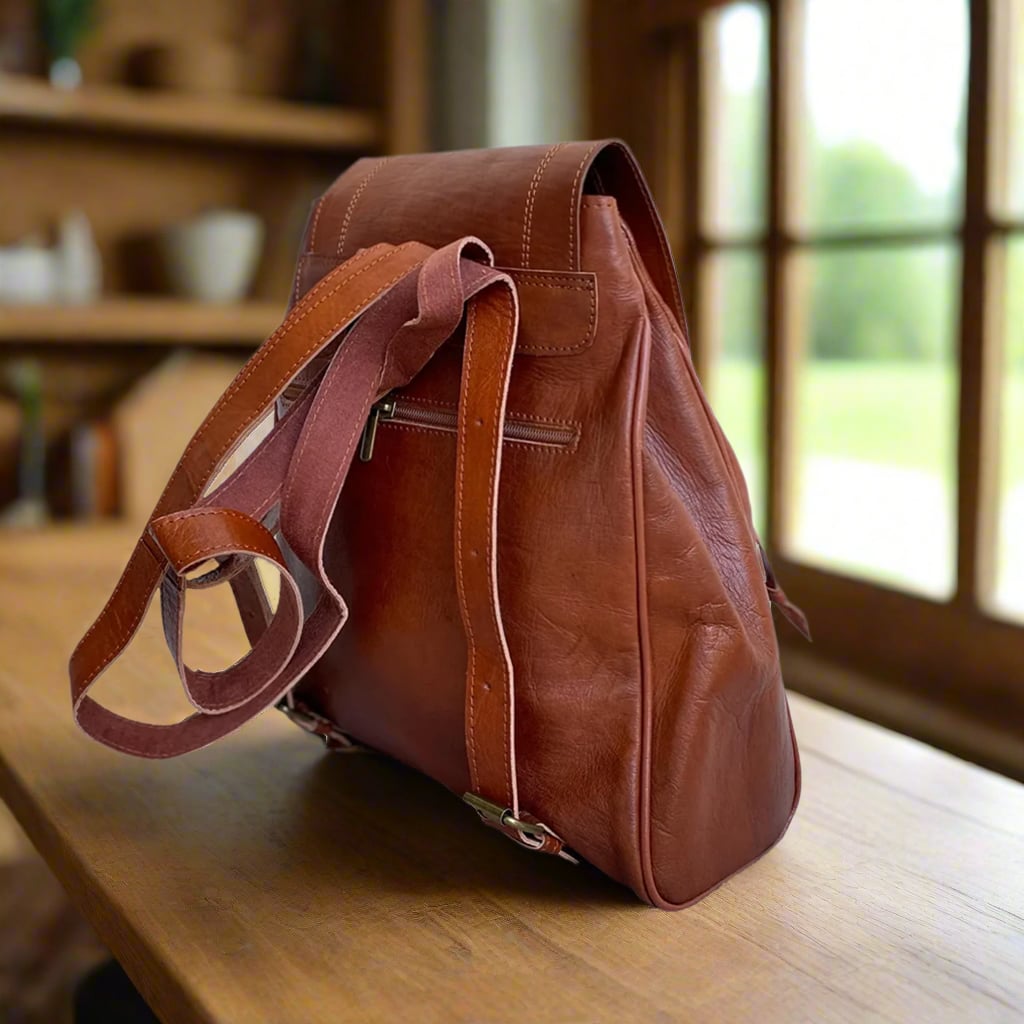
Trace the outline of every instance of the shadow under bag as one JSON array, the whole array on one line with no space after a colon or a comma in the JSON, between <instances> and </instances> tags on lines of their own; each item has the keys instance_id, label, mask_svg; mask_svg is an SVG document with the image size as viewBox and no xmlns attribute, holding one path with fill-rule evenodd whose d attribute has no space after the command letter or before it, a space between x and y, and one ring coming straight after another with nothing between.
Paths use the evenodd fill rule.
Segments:
<instances>
[{"instance_id":1,"label":"shadow under bag","mask_svg":"<svg viewBox=\"0 0 1024 1024\"><path fill-rule=\"evenodd\" d=\"M806 621L778 587L755 535L743 475L694 374L673 266L650 194L628 149L614 141L359 160L317 202L306 231L290 313L221 397L186 449L113 595L70 659L76 720L95 739L139 757L169 757L207 745L273 704L336 749L362 744L402 760L463 796L484 822L525 847L553 855L585 858L656 906L672 909L692 903L771 847L785 832L799 795L799 763L780 671L771 605L806 633ZM166 639L195 714L176 725L144 724L113 714L87 695L92 683L129 643L157 589ZM253 649L240 662L218 673L191 669L182 658L184 599L189 588L230 585ZM211 491L214 474L268 411L277 408L274 428L230 476ZM261 558L281 570L280 593L273 609L255 568Z\"/></svg>"}]
</instances>

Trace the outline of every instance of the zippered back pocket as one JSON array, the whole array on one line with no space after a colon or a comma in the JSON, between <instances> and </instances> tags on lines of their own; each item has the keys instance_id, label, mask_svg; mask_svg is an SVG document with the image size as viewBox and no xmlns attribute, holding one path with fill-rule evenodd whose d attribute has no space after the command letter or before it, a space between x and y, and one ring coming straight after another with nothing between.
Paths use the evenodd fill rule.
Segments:
<instances>
[{"instance_id":1,"label":"zippered back pocket","mask_svg":"<svg viewBox=\"0 0 1024 1024\"><path fill-rule=\"evenodd\" d=\"M452 434L457 432L458 411L456 406L391 393L374 404L362 436L359 457L364 462L371 461L379 429L388 425L403 426ZM580 425L570 422L506 415L503 441L562 451L574 450L580 437Z\"/></svg>"}]
</instances>

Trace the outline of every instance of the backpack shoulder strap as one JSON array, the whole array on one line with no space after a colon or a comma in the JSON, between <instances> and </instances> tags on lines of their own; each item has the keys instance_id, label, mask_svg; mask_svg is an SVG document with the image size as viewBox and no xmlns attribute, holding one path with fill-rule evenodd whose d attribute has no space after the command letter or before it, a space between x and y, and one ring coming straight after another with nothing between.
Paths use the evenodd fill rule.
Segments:
<instances>
[{"instance_id":1,"label":"backpack shoulder strap","mask_svg":"<svg viewBox=\"0 0 1024 1024\"><path fill-rule=\"evenodd\" d=\"M224 678L218 700L207 699L208 679L181 673L195 705L217 714L196 716L169 726L131 721L103 707L87 694L100 675L122 653L138 629L147 607L168 571L177 578L207 559L263 557L275 562L285 575L287 568L274 538L258 520L237 510L195 507L209 481L295 376L365 310L428 257L430 249L413 243L396 247L378 246L361 253L330 275L299 304L245 366L198 429L174 471L107 604L73 652L69 666L73 707L78 723L96 738L123 751L157 757L170 756L210 743L246 720L274 696L261 700L262 686L254 694L246 683L247 672L258 660L269 677L289 662L294 649L293 638L302 620L298 591L283 588L278 627L266 633L260 652L254 651L247 667ZM168 630L177 641L177 624Z\"/></svg>"}]
</instances>

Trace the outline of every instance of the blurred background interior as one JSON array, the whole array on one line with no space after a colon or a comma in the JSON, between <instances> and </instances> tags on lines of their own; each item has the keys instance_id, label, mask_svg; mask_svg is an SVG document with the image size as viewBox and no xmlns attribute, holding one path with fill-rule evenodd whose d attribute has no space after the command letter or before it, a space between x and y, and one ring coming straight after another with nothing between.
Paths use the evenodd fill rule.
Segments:
<instances>
[{"instance_id":1,"label":"blurred background interior","mask_svg":"<svg viewBox=\"0 0 1024 1024\"><path fill-rule=\"evenodd\" d=\"M296 247L311 200L358 155L619 135L634 147L651 181L676 254L700 376L747 472L758 527L789 593L809 612L817 641L810 649L781 627L789 685L1016 777L1024 771L1024 0L0 0L0 529L74 532L84 546L96 530L126 530L144 520L193 429L254 347L277 325L285 308ZM52 955L54 933L67 939L67 962L79 965L91 942L74 930L12 826L0 849L4 876L27 870L31 885L0 887L3 921L37 922L51 953L0 932L0 1002L43 1021L64 961Z\"/></svg>"}]
</instances>

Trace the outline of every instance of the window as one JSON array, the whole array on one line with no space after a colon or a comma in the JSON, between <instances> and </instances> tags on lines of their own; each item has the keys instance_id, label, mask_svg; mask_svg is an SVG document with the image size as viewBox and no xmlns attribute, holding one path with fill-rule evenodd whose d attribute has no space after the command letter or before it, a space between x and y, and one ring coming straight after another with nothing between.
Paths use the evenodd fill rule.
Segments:
<instances>
[{"instance_id":1,"label":"window","mask_svg":"<svg viewBox=\"0 0 1024 1024\"><path fill-rule=\"evenodd\" d=\"M787 496L779 539L784 550L804 561L944 599L954 593L957 434L956 331L968 31L965 0L802 0L790 7L800 26L790 171L797 184L779 218L788 245L780 260L790 324L792 443L783 483ZM700 209L702 334L697 341L712 351L703 363L711 399L739 453L762 524L765 499L764 275L767 247L767 6L743 2L718 7L703 18L703 193Z\"/></svg>"},{"instance_id":2,"label":"window","mask_svg":"<svg viewBox=\"0 0 1024 1024\"><path fill-rule=\"evenodd\" d=\"M1024 0L661 0L655 5L595 4L595 133L625 135L654 181L680 265L698 371L748 478L757 527L789 592L807 607L816 634L814 655L860 671L893 690L998 730L1024 728ZM601 60L602 40L617 59Z\"/></svg>"},{"instance_id":3,"label":"window","mask_svg":"<svg viewBox=\"0 0 1024 1024\"><path fill-rule=\"evenodd\" d=\"M804 0L797 8L802 30L796 46L801 69L794 173L799 184L782 216L794 242L786 267L796 379L793 449L788 482L790 501L780 540L785 550L801 560L943 599L953 595L956 579L955 539L957 396L954 366L959 273L958 229L962 214L963 138L967 51L966 0Z\"/></svg>"}]
</instances>

